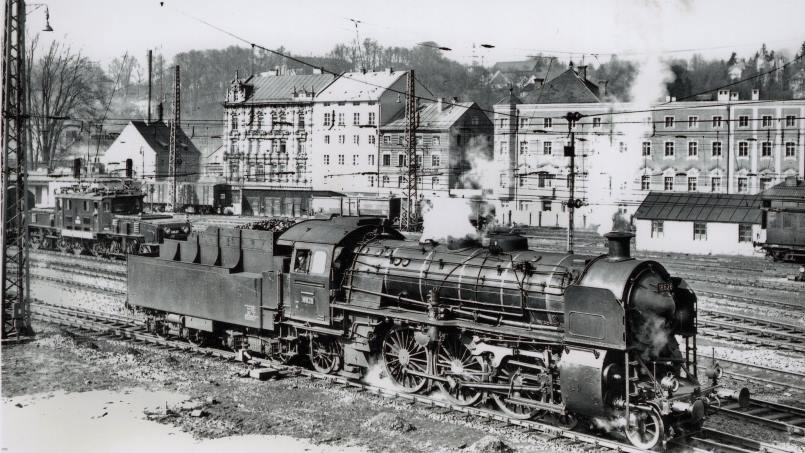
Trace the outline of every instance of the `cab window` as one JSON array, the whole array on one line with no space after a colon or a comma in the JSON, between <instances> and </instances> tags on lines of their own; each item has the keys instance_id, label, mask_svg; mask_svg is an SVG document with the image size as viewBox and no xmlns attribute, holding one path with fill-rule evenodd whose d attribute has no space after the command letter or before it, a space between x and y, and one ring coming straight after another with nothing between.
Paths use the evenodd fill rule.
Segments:
<instances>
[{"instance_id":1,"label":"cab window","mask_svg":"<svg viewBox=\"0 0 805 453\"><path fill-rule=\"evenodd\" d=\"M293 270L298 273L317 274L322 274L326 273L327 255L326 251L316 250L312 251L308 249L297 249L295 256Z\"/></svg>"},{"instance_id":2,"label":"cab window","mask_svg":"<svg viewBox=\"0 0 805 453\"><path fill-rule=\"evenodd\" d=\"M112 199L111 210L112 214L136 214L139 212L137 200L135 199L123 198L118 199Z\"/></svg>"}]
</instances>

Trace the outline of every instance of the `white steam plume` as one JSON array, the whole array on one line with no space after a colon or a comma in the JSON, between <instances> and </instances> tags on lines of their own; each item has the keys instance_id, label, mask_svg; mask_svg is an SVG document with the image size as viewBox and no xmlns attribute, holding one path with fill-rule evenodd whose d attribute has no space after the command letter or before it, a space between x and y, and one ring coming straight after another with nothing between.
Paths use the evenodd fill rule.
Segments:
<instances>
[{"instance_id":1,"label":"white steam plume","mask_svg":"<svg viewBox=\"0 0 805 453\"><path fill-rule=\"evenodd\" d=\"M471 224L472 210L469 199L457 198L433 197L422 201L423 232L420 241L433 240L437 242L444 242L451 237L457 239L478 237L478 233L475 227Z\"/></svg>"}]
</instances>

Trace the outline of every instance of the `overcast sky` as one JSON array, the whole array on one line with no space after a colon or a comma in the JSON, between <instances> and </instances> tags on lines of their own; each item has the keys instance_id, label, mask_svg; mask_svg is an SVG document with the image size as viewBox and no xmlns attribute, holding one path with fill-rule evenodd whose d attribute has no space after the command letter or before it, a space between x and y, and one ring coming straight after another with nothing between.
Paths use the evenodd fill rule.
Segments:
<instances>
[{"instance_id":1,"label":"overcast sky","mask_svg":"<svg viewBox=\"0 0 805 453\"><path fill-rule=\"evenodd\" d=\"M372 38L387 46L411 46L418 42L430 40L454 49L446 55L462 62L472 62L473 44L490 43L497 47L491 50L477 49L486 64L497 61L522 59L534 53L577 52L572 59L579 60L581 53L646 52L699 49L706 55L727 56L730 48L747 55L765 42L772 48L796 49L805 38L805 0L754 1L742 0L682 1L615 0L583 1L557 0L546 1L430 0L387 1L383 0L277 1L237 0L167 0L162 8L158 0L47 0L54 32L49 37L64 41L91 57L104 63L127 52L142 58L149 48L160 49L168 56L189 49L222 48L243 43L188 16L195 16L259 44L272 48L283 46L300 55L321 55L335 44L355 39L355 29L349 18L363 20L359 28L361 39ZM28 34L41 30L44 23L44 11L39 9L28 14ZM562 53L556 55L566 58L571 55Z\"/></svg>"}]
</instances>

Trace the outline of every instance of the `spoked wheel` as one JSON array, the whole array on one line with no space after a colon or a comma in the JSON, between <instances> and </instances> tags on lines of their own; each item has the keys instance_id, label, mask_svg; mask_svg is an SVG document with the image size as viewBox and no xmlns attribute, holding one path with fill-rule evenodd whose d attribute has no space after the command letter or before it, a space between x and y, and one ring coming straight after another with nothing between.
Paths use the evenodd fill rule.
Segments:
<instances>
[{"instance_id":1,"label":"spoked wheel","mask_svg":"<svg viewBox=\"0 0 805 453\"><path fill-rule=\"evenodd\" d=\"M126 254L134 255L138 253L140 244L138 240L134 239L135 240L129 240L126 244Z\"/></svg>"},{"instance_id":2,"label":"spoked wheel","mask_svg":"<svg viewBox=\"0 0 805 453\"><path fill-rule=\"evenodd\" d=\"M71 250L73 254L77 256L82 254L84 250L84 248L83 244L79 241L76 241L71 244Z\"/></svg>"},{"instance_id":3,"label":"spoked wheel","mask_svg":"<svg viewBox=\"0 0 805 453\"><path fill-rule=\"evenodd\" d=\"M206 345L208 338L205 332L193 329L189 332L187 336L187 340L194 346L199 347Z\"/></svg>"},{"instance_id":4,"label":"spoked wheel","mask_svg":"<svg viewBox=\"0 0 805 453\"><path fill-rule=\"evenodd\" d=\"M414 393L422 390L428 382L426 377L410 373L413 372L419 373L428 373L429 354L426 348L418 344L414 337L414 330L409 328L395 328L388 332L383 341L382 350L383 365L389 377L405 392Z\"/></svg>"},{"instance_id":5,"label":"spoked wheel","mask_svg":"<svg viewBox=\"0 0 805 453\"><path fill-rule=\"evenodd\" d=\"M626 438L635 446L642 449L649 450L655 447L662 439L664 432L664 427L662 419L659 413L654 409L649 411L639 410L632 410L625 430Z\"/></svg>"},{"instance_id":6,"label":"spoked wheel","mask_svg":"<svg viewBox=\"0 0 805 453\"><path fill-rule=\"evenodd\" d=\"M30 242L31 248L36 249L40 249L42 246L42 237L38 235L31 235L30 238Z\"/></svg>"},{"instance_id":7,"label":"spoked wheel","mask_svg":"<svg viewBox=\"0 0 805 453\"><path fill-rule=\"evenodd\" d=\"M523 390L518 390L517 386L540 386L539 377L523 372L527 369L515 364L510 360L499 369L496 379L497 383L509 385L511 390L504 393L493 393L492 396L502 412L513 418L521 419L525 420L542 415L544 411L522 403L516 402L516 400L531 400L541 402L547 402L550 395L545 391Z\"/></svg>"},{"instance_id":8,"label":"spoked wheel","mask_svg":"<svg viewBox=\"0 0 805 453\"><path fill-rule=\"evenodd\" d=\"M578 423L578 418L574 415L569 413L565 413L567 414L556 415L554 419L556 425L562 428L567 430L571 430L575 428Z\"/></svg>"},{"instance_id":9,"label":"spoked wheel","mask_svg":"<svg viewBox=\"0 0 805 453\"><path fill-rule=\"evenodd\" d=\"M451 336L440 342L434 361L435 375L448 378L450 382L437 381L438 386L454 403L467 406L476 404L483 397L483 391L469 387L464 387L457 385L457 381L481 382L486 372L485 363L481 357L473 356L457 336Z\"/></svg>"},{"instance_id":10,"label":"spoked wheel","mask_svg":"<svg viewBox=\"0 0 805 453\"><path fill-rule=\"evenodd\" d=\"M57 244L57 248L63 253L67 253L71 251L71 245L67 240L63 238L59 238Z\"/></svg>"},{"instance_id":11,"label":"spoked wheel","mask_svg":"<svg viewBox=\"0 0 805 453\"><path fill-rule=\"evenodd\" d=\"M151 255L151 247L152 246L143 244L144 245L140 245L139 250L139 254L142 255L147 255L145 256Z\"/></svg>"},{"instance_id":12,"label":"spoked wheel","mask_svg":"<svg viewBox=\"0 0 805 453\"><path fill-rule=\"evenodd\" d=\"M43 237L41 243L41 248L47 250L52 248L53 246L53 241L51 238L47 237Z\"/></svg>"},{"instance_id":13,"label":"spoked wheel","mask_svg":"<svg viewBox=\"0 0 805 453\"><path fill-rule=\"evenodd\" d=\"M91 254L96 257L100 256L104 256L107 253L108 249L104 243L100 241L95 241L90 248L90 250Z\"/></svg>"},{"instance_id":14,"label":"spoked wheel","mask_svg":"<svg viewBox=\"0 0 805 453\"><path fill-rule=\"evenodd\" d=\"M309 356L311 362L315 370L321 373L329 374L339 370L341 363L342 348L339 341L334 338L326 336L317 336L311 340L311 350Z\"/></svg>"},{"instance_id":15,"label":"spoked wheel","mask_svg":"<svg viewBox=\"0 0 805 453\"><path fill-rule=\"evenodd\" d=\"M120 254L122 250L121 244L119 241L113 240L112 240L109 246L109 253L115 255Z\"/></svg>"}]
</instances>

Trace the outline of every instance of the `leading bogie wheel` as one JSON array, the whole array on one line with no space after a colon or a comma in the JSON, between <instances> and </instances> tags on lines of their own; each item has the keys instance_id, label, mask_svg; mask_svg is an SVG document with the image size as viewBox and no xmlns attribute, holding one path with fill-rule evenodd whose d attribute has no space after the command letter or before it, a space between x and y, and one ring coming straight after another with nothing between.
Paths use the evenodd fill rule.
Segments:
<instances>
[{"instance_id":1,"label":"leading bogie wheel","mask_svg":"<svg viewBox=\"0 0 805 453\"><path fill-rule=\"evenodd\" d=\"M437 385L451 401L457 404L469 406L477 403L483 396L483 391L471 387L461 386L459 381L471 382L481 382L486 374L487 368L484 361L481 357L473 355L462 342L460 338L455 336L449 336L438 343L434 361L434 374L448 379L447 382L437 380Z\"/></svg>"},{"instance_id":2,"label":"leading bogie wheel","mask_svg":"<svg viewBox=\"0 0 805 453\"><path fill-rule=\"evenodd\" d=\"M625 428L624 428L627 439L635 446L642 449L649 450L654 448L659 444L663 437L664 433L664 425L661 417L655 408L650 410L632 410L629 415L629 419Z\"/></svg>"},{"instance_id":3,"label":"leading bogie wheel","mask_svg":"<svg viewBox=\"0 0 805 453\"><path fill-rule=\"evenodd\" d=\"M338 371L340 369L342 361L342 348L338 339L327 336L316 336L311 341L309 358L315 370L321 373L328 374Z\"/></svg>"},{"instance_id":4,"label":"leading bogie wheel","mask_svg":"<svg viewBox=\"0 0 805 453\"><path fill-rule=\"evenodd\" d=\"M385 336L382 344L381 353L383 365L388 376L401 390L410 393L415 393L420 391L426 386L428 381L427 377L422 375L427 373L429 369L430 354L427 349L416 341L413 329L402 327L391 329Z\"/></svg>"}]
</instances>

